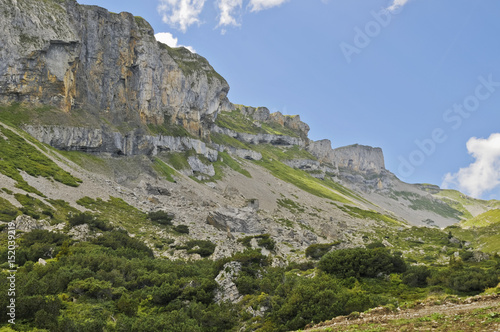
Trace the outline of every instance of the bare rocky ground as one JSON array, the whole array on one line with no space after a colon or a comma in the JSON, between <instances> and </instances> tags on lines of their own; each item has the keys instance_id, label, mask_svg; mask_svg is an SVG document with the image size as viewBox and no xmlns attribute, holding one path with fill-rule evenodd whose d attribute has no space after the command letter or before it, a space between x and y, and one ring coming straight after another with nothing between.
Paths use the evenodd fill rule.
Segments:
<instances>
[{"instance_id":1,"label":"bare rocky ground","mask_svg":"<svg viewBox=\"0 0 500 332\"><path fill-rule=\"evenodd\" d=\"M460 299L453 297L441 301L433 300L417 303L411 308L402 310L398 308L395 312L383 307L376 308L364 313L354 313L348 316L340 316L333 319L305 329L304 331L318 332L323 331L331 332L336 331L491 331L500 331L500 294L477 296L465 299Z\"/></svg>"}]
</instances>

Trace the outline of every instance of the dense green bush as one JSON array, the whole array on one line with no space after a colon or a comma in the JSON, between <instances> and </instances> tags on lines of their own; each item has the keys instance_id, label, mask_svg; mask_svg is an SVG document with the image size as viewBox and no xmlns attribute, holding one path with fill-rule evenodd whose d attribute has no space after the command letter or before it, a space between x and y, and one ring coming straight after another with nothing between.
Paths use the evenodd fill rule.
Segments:
<instances>
[{"instance_id":1,"label":"dense green bush","mask_svg":"<svg viewBox=\"0 0 500 332\"><path fill-rule=\"evenodd\" d=\"M207 240L192 240L187 242L184 246L180 246L176 248L179 249L186 249L188 254L198 254L202 257L207 257L211 255L212 255L215 250L216 246L215 244Z\"/></svg>"},{"instance_id":2,"label":"dense green bush","mask_svg":"<svg viewBox=\"0 0 500 332\"><path fill-rule=\"evenodd\" d=\"M378 304L386 303L380 296L372 295L358 289L348 289L342 286L341 282L332 276L326 274L322 274L314 278L303 278L288 276L283 285L279 286L277 290L277 308L271 315L272 328L268 331L287 331L300 329L307 324L313 322L317 323L331 318L338 315L348 314L354 311L362 312Z\"/></svg>"},{"instance_id":3,"label":"dense green bush","mask_svg":"<svg viewBox=\"0 0 500 332\"><path fill-rule=\"evenodd\" d=\"M32 230L31 232L23 234L23 235L18 242L21 246L16 251L16 264L22 265L29 261L37 262L39 258L48 259L56 257L61 247L65 241L69 240L68 236L63 234L51 232L44 230ZM3 262L7 261L7 248L4 247L0 256Z\"/></svg>"},{"instance_id":4,"label":"dense green bush","mask_svg":"<svg viewBox=\"0 0 500 332\"><path fill-rule=\"evenodd\" d=\"M109 231L113 229L113 227L110 223L106 221L101 219L99 215L88 212L82 212L80 213L73 214L68 217L68 221L69 225L73 227L84 224L88 224L90 228L97 229L104 231Z\"/></svg>"},{"instance_id":5,"label":"dense green bush","mask_svg":"<svg viewBox=\"0 0 500 332\"><path fill-rule=\"evenodd\" d=\"M469 251L461 251L459 256L464 262L466 261L470 261L474 256L473 252Z\"/></svg>"},{"instance_id":6,"label":"dense green bush","mask_svg":"<svg viewBox=\"0 0 500 332\"><path fill-rule=\"evenodd\" d=\"M119 230L107 232L102 235L94 240L93 243L116 250L123 249L118 252L129 257L130 252L129 250L135 251L139 253L139 255L144 255L148 257L153 257L153 253L151 249L145 245L142 241L130 237L125 231Z\"/></svg>"},{"instance_id":7,"label":"dense green bush","mask_svg":"<svg viewBox=\"0 0 500 332\"><path fill-rule=\"evenodd\" d=\"M216 262L206 259L188 261L154 258L151 251L139 238L132 238L123 230L104 231L102 235L88 242L71 240L68 235L38 230L20 235L15 262L20 265L16 277L16 329L27 331L38 329L53 331L205 331L211 332L234 331L287 331L300 329L312 322L317 322L383 305L390 305L424 299L431 291L463 295L478 294L488 287L496 286L500 272L500 258L493 255L489 261L477 263L453 258L447 266L409 266L405 272L405 265L400 255L385 248L336 250L323 256L315 269L316 262L293 263L286 267L271 266L273 258L264 256L260 249L248 249ZM215 279L227 263L232 261L240 263L242 269L232 278L244 299L238 304L224 303L219 305L213 302L217 287ZM209 241L193 240L178 248L209 257L216 247ZM116 221L112 215L119 207L105 215L74 213L69 223L73 225L84 223L93 224L95 219ZM266 247L267 235L249 236L248 244L254 237L260 247ZM0 293L7 294L8 283L6 278L0 278ZM0 250L0 259L6 263L7 251L4 245ZM0 296L0 306L5 308L9 297ZM34 263L40 258L51 258L46 265ZM261 310L262 315L253 316L249 311L250 306L254 311ZM0 324L6 324L8 316L0 316ZM146 216L137 212L138 220L146 221ZM6 241L6 232L0 234L0 241ZM321 247L310 246L309 254ZM95 200L91 204L109 204ZM386 278L374 278L383 274ZM111 201L115 207L117 201Z\"/></svg>"},{"instance_id":8,"label":"dense green bush","mask_svg":"<svg viewBox=\"0 0 500 332\"><path fill-rule=\"evenodd\" d=\"M94 277L92 277L82 280L76 280L70 283L68 287L68 291L72 294L76 296L80 296L84 295L92 298L101 299L107 299L111 298L111 290L112 286L111 282L102 280L95 279Z\"/></svg>"},{"instance_id":9,"label":"dense green bush","mask_svg":"<svg viewBox=\"0 0 500 332\"><path fill-rule=\"evenodd\" d=\"M168 226L172 225L172 220L174 219L174 215L171 213L163 211L159 210L161 211L157 211L148 213L148 218L152 221L159 224Z\"/></svg>"},{"instance_id":10,"label":"dense green bush","mask_svg":"<svg viewBox=\"0 0 500 332\"><path fill-rule=\"evenodd\" d=\"M184 234L189 234L189 227L186 225L178 225L174 227L174 230L179 233Z\"/></svg>"},{"instance_id":11,"label":"dense green bush","mask_svg":"<svg viewBox=\"0 0 500 332\"><path fill-rule=\"evenodd\" d=\"M402 282L407 285L411 287L424 287L428 284L427 280L430 276L430 271L428 267L424 266L411 266L404 272Z\"/></svg>"},{"instance_id":12,"label":"dense green bush","mask_svg":"<svg viewBox=\"0 0 500 332\"><path fill-rule=\"evenodd\" d=\"M262 234L264 235L257 236L257 243L259 246L271 251L275 249L275 247L276 243L275 243L274 239L271 238L270 234Z\"/></svg>"},{"instance_id":13,"label":"dense green bush","mask_svg":"<svg viewBox=\"0 0 500 332\"><path fill-rule=\"evenodd\" d=\"M464 267L460 268L454 268L447 271L449 275L446 281L446 285L457 292L468 293L480 292L489 287L493 287L497 285L499 280L499 275L498 271L485 271L479 268L469 267Z\"/></svg>"},{"instance_id":14,"label":"dense green bush","mask_svg":"<svg viewBox=\"0 0 500 332\"><path fill-rule=\"evenodd\" d=\"M318 265L318 268L339 278L347 278L352 277L359 278L364 277L373 278L385 274L405 272L406 268L404 260L399 256L391 254L389 250L383 248L369 249L356 248L354 249L345 249L333 251L323 256Z\"/></svg>"},{"instance_id":15,"label":"dense green bush","mask_svg":"<svg viewBox=\"0 0 500 332\"><path fill-rule=\"evenodd\" d=\"M238 242L242 243L245 247L250 248L251 248L251 241L252 239L256 239L257 243L257 245L271 251L273 251L275 248L276 243L275 243L274 239L271 238L270 234L264 234L260 235L252 236L247 236L238 240Z\"/></svg>"}]
</instances>

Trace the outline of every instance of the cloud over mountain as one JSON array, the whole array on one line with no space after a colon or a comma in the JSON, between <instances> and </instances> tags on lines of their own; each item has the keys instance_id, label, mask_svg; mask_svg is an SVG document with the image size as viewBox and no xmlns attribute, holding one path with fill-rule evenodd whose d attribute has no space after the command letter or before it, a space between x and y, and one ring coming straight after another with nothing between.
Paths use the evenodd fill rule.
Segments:
<instances>
[{"instance_id":1,"label":"cloud over mountain","mask_svg":"<svg viewBox=\"0 0 500 332\"><path fill-rule=\"evenodd\" d=\"M480 197L486 192L490 191L500 186L500 133L494 133L489 138L485 139L473 137L467 142L467 150L476 160L467 167L462 168L455 174L450 173L446 174L442 185L444 188L455 187L460 190L464 191L474 197Z\"/></svg>"}]
</instances>

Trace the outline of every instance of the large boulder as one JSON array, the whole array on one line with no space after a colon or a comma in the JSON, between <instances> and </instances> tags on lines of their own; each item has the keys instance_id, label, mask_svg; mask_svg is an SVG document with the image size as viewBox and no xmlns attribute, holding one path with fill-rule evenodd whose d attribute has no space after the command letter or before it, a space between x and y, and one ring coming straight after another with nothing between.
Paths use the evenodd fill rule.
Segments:
<instances>
[{"instance_id":1,"label":"large boulder","mask_svg":"<svg viewBox=\"0 0 500 332\"><path fill-rule=\"evenodd\" d=\"M252 207L246 207L244 208L221 208L215 211L211 212L207 218L207 223L222 231L235 232L250 234L260 234L264 233L265 229L261 223L260 219Z\"/></svg>"}]
</instances>

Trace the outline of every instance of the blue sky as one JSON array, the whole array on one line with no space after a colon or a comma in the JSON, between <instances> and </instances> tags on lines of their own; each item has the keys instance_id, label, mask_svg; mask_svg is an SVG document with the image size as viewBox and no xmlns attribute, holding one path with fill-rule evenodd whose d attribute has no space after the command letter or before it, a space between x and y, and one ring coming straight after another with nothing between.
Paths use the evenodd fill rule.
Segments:
<instances>
[{"instance_id":1,"label":"blue sky","mask_svg":"<svg viewBox=\"0 0 500 332\"><path fill-rule=\"evenodd\" d=\"M299 114L311 127L310 137L315 140L329 138L335 147L358 143L383 148L387 168L403 180L413 183L432 183L461 190L476 197L500 199L500 139L494 134L500 132L500 75L500 1L493 0L209 0L80 0L81 4L96 4L115 12L128 11L149 21L157 33L170 33L178 45L190 46L209 61L231 86L229 97L233 103L265 107L287 114Z\"/></svg>"}]
</instances>

